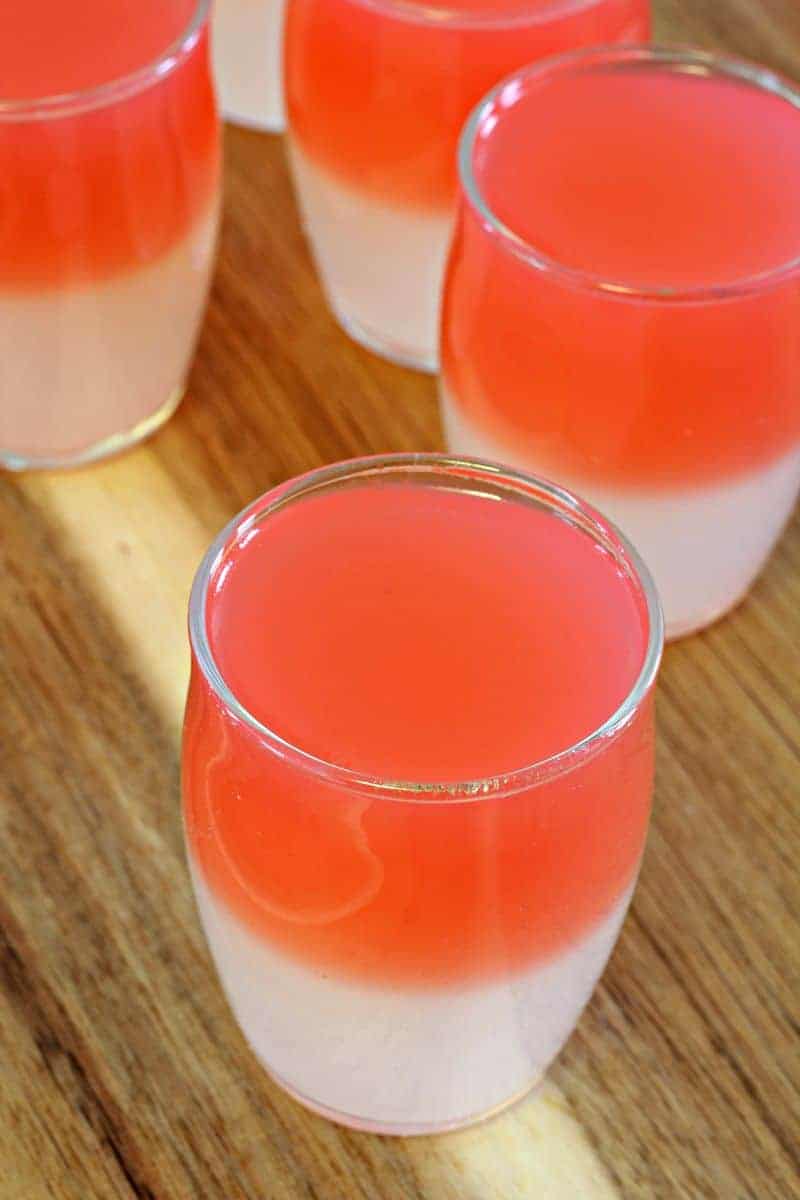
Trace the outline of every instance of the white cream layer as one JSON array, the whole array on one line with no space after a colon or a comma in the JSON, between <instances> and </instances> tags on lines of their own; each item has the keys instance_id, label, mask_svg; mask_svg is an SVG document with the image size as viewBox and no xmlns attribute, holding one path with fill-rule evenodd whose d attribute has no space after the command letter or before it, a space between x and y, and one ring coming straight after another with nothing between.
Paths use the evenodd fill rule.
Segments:
<instances>
[{"instance_id":1,"label":"white cream layer","mask_svg":"<svg viewBox=\"0 0 800 1200\"><path fill-rule=\"evenodd\" d=\"M621 529L641 553L654 576L664 607L667 637L681 636L706 626L729 610L742 598L765 563L791 513L800 490L800 448L748 476L718 484L669 491L617 490L559 474L556 481L590 502ZM451 451L468 456L486 458L552 477L552 469L545 458L541 463L514 450L512 435L502 444L468 420L443 384L440 399L447 443Z\"/></svg>"},{"instance_id":2,"label":"white cream layer","mask_svg":"<svg viewBox=\"0 0 800 1200\"><path fill-rule=\"evenodd\" d=\"M441 289L452 225L450 213L429 214L387 205L344 185L312 163L296 144L290 141L290 158L303 220L330 305L343 326L357 340L392 360L434 371L438 362L438 325Z\"/></svg>"},{"instance_id":3,"label":"white cream layer","mask_svg":"<svg viewBox=\"0 0 800 1200\"><path fill-rule=\"evenodd\" d=\"M357 1124L382 1128L388 1132L413 1132L461 1124L493 1110L536 1084L569 1036L606 963L618 935L633 889L626 892L609 916L563 954L523 974L479 986L422 991L394 989L349 982L294 963L249 931L210 890L197 868L192 873L205 932L232 1009L244 1033L263 1065L298 1095Z\"/></svg>"},{"instance_id":4,"label":"white cream layer","mask_svg":"<svg viewBox=\"0 0 800 1200\"><path fill-rule=\"evenodd\" d=\"M215 0L212 36L214 69L224 117L232 122L274 132L284 129L283 73L282 66L285 0Z\"/></svg>"},{"instance_id":5,"label":"white cream layer","mask_svg":"<svg viewBox=\"0 0 800 1200\"><path fill-rule=\"evenodd\" d=\"M82 456L110 438L133 431L179 397L192 356L206 302L216 240L217 211L216 204L171 251L155 263L125 272L96 285L48 290L39 294L1 293L0 302L0 458L13 456L32 461L67 460Z\"/></svg>"}]
</instances>

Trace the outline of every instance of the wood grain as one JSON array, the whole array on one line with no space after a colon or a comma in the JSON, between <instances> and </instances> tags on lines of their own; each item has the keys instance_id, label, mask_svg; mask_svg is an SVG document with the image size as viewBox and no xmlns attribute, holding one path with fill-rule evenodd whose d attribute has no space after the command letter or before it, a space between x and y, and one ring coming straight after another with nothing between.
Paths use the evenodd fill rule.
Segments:
<instances>
[{"instance_id":1,"label":"wood grain","mask_svg":"<svg viewBox=\"0 0 800 1200\"><path fill-rule=\"evenodd\" d=\"M645 868L629 921L605 979L542 1093L488 1126L440 1139L392 1140L343 1131L306 1113L279 1091L255 1064L226 1007L200 934L184 864L177 799L179 731L187 668L185 605L193 570L211 537L242 505L277 481L326 461L373 451L437 448L440 436L432 381L381 362L347 341L324 308L295 216L280 142L233 129L227 139L227 212L216 284L187 400L168 428L134 454L89 471L0 480L0 1200L129 1200L540 1200L787 1200L800 1195L799 951L797 862L800 851L800 519L796 518L749 600L725 623L668 650L659 696L660 754L656 812ZM659 36L726 48L800 74L800 12L794 0L659 0Z\"/></svg>"}]
</instances>

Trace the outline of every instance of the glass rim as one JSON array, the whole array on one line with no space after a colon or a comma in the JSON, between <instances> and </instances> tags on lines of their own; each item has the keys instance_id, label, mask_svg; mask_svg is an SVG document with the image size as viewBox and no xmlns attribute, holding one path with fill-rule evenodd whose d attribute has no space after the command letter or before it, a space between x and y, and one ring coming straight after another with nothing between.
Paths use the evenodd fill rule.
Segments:
<instances>
[{"instance_id":1,"label":"glass rim","mask_svg":"<svg viewBox=\"0 0 800 1200\"><path fill-rule=\"evenodd\" d=\"M475 175L474 152L479 129L508 85L569 73L585 66L621 63L651 62L691 69L691 74L739 80L766 94L776 96L800 110L800 89L787 78L771 68L737 57L691 47L647 45L607 45L578 49L534 62L511 73L485 94L472 111L460 135L458 151L458 173L461 192L489 234L500 239L514 255L544 274L560 278L577 289L604 293L621 301L634 300L676 304L730 299L761 291L800 272L800 251L794 258L769 269L723 283L677 286L636 284L568 265L549 255L512 229L496 215L484 197Z\"/></svg>"},{"instance_id":2,"label":"glass rim","mask_svg":"<svg viewBox=\"0 0 800 1200\"><path fill-rule=\"evenodd\" d=\"M194 659L215 696L229 714L248 727L279 757L289 760L308 773L348 789L410 802L423 798L443 803L468 801L511 794L544 783L587 761L614 739L633 721L655 682L664 648L664 618L654 580L635 548L615 526L592 507L559 485L487 460L432 453L409 453L361 457L319 468L269 490L238 513L213 540L195 575L189 605L189 636ZM347 481L366 480L395 473L428 475L438 473L458 477L474 475L547 507L556 519L566 519L612 551L644 598L647 617L647 644L640 670L621 704L595 729L568 747L511 771L472 780L408 781L383 778L323 759L288 741L253 715L231 690L212 653L207 630L207 604L210 583L229 549L253 526L288 504Z\"/></svg>"},{"instance_id":3,"label":"glass rim","mask_svg":"<svg viewBox=\"0 0 800 1200\"><path fill-rule=\"evenodd\" d=\"M192 15L182 31L152 60L140 67L102 83L73 91L25 99L5 99L0 93L0 122L15 120L43 120L70 115L103 107L138 93L171 73L195 47L210 17L212 0L195 0Z\"/></svg>"},{"instance_id":4,"label":"glass rim","mask_svg":"<svg viewBox=\"0 0 800 1200\"><path fill-rule=\"evenodd\" d=\"M525 0L521 0L519 8L502 13L486 8L467 12L454 7L434 7L423 0L355 0L363 6L384 13L390 13L399 18L432 26L454 26L467 28L489 26L506 27L524 24L543 24L553 19L596 8L606 4L609 0L547 0L532 8L526 6Z\"/></svg>"}]
</instances>

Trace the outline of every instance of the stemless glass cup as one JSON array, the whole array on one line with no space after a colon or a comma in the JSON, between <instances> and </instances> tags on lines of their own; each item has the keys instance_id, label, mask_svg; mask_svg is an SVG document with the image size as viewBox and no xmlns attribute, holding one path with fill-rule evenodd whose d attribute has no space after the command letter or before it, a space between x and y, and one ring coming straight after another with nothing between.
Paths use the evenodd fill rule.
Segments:
<instances>
[{"instance_id":1,"label":"stemless glass cup","mask_svg":"<svg viewBox=\"0 0 800 1200\"><path fill-rule=\"evenodd\" d=\"M282 76L282 47L285 0L216 0L213 22L213 58L222 111L225 119L237 124L271 132L281 132L284 127L284 114Z\"/></svg>"},{"instance_id":2,"label":"stemless glass cup","mask_svg":"<svg viewBox=\"0 0 800 1200\"><path fill-rule=\"evenodd\" d=\"M461 194L443 301L441 399L448 446L455 452L482 455L554 477L586 497L620 526L645 558L656 579L665 612L667 638L698 630L725 613L744 595L770 553L792 509L800 484L800 355L796 352L800 309L800 261L797 257L770 272L710 286L640 286L561 263L498 216L488 201L492 142L521 103L520 116L535 119L549 88L593 79L593 73L662 71L671 88L677 76L692 78L699 90L724 80L762 100L767 95L797 109L800 96L787 82L763 68L695 51L642 48L602 48L571 54L526 68L497 86L478 106L462 133L459 162ZM530 139L530 163L541 140L541 119ZM738 137L758 136L758 122L740 130Z\"/></svg>"},{"instance_id":3,"label":"stemless glass cup","mask_svg":"<svg viewBox=\"0 0 800 1200\"><path fill-rule=\"evenodd\" d=\"M196 576L189 609L193 662L184 733L183 792L188 857L205 932L232 1009L254 1052L274 1079L303 1104L343 1124L393 1134L431 1133L471 1123L499 1110L535 1086L570 1034L612 951L635 884L649 821L653 768L653 690L663 644L663 623L655 587L636 553L600 515L557 486L496 466L429 455L399 455L347 462L314 472L264 495L231 522L212 545ZM208 627L213 609L210 589L264 523L320 494L377 482L468 492L552 516L557 534L577 529L617 564L642 615L635 637L642 640L641 668L621 706L579 743L519 770L470 782L398 782L321 760L260 723L233 694L211 650Z\"/></svg>"},{"instance_id":4,"label":"stemless glass cup","mask_svg":"<svg viewBox=\"0 0 800 1200\"><path fill-rule=\"evenodd\" d=\"M0 465L13 469L73 466L116 453L147 436L167 420L179 403L206 301L215 248L219 189L219 125L208 57L208 0L199 0L186 31L152 63L124 77L77 93L26 101L0 100L0 326Z\"/></svg>"},{"instance_id":5,"label":"stemless glass cup","mask_svg":"<svg viewBox=\"0 0 800 1200\"><path fill-rule=\"evenodd\" d=\"M523 64L572 47L603 42L641 42L650 35L649 0L436 0L431 4L402 0L290 0L287 10L285 74L291 161L301 210L330 306L343 327L354 339L395 362L434 371L438 360L438 318L441 284L456 194L456 154L459 131L473 106L493 83Z\"/></svg>"}]
</instances>

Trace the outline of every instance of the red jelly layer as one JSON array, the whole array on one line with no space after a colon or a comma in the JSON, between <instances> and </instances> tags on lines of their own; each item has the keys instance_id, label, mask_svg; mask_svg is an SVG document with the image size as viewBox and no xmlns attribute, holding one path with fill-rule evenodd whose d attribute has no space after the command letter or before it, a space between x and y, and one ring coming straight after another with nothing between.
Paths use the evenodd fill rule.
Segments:
<instances>
[{"instance_id":1,"label":"red jelly layer","mask_svg":"<svg viewBox=\"0 0 800 1200\"><path fill-rule=\"evenodd\" d=\"M415 6L364 3L359 0L289 0L286 35L286 85L290 130L303 152L350 186L394 205L438 209L450 207L455 191L455 158L458 135L471 109L500 78L531 61L581 45L645 40L649 36L650 20L648 0L602 0L576 5L557 0L522 6L509 1L481 5L470 0L447 8L447 17L421 19Z\"/></svg>"},{"instance_id":2,"label":"red jelly layer","mask_svg":"<svg viewBox=\"0 0 800 1200\"><path fill-rule=\"evenodd\" d=\"M583 275L577 282L558 269L539 270L512 253L504 238L490 235L469 204L461 208L445 289L442 361L448 389L468 419L491 438L558 477L630 488L697 486L755 471L800 443L800 355L795 334L800 318L800 279L797 272L718 297L713 290L777 271L800 256L800 115L794 105L745 83L640 63L635 69L590 67L507 90L476 139L473 164L477 187L497 217L537 253ZM682 301L638 293L652 288L695 291ZM615 291L599 291L591 279L619 284Z\"/></svg>"},{"instance_id":3,"label":"red jelly layer","mask_svg":"<svg viewBox=\"0 0 800 1200\"><path fill-rule=\"evenodd\" d=\"M35 106L38 99L78 89L91 89L116 80L152 63L186 30L195 7L186 0L132 5L129 0L82 3L79 15L73 6L37 1L0 16L0 84L4 101L29 101L30 106L0 113L0 288L29 290L90 284L156 260L181 239L212 202L219 175L219 132L205 30L171 70L98 106L87 92L64 106Z\"/></svg>"},{"instance_id":4,"label":"red jelly layer","mask_svg":"<svg viewBox=\"0 0 800 1200\"><path fill-rule=\"evenodd\" d=\"M227 682L255 716L308 751L369 775L398 779L468 779L518 767L565 749L600 725L622 704L642 665L646 636L642 597L593 541L551 516L516 504L425 488L371 486L305 500L271 516L229 555L211 590L208 613L211 647ZM649 706L619 735L567 774L517 794L446 803L424 798L394 799L327 782L266 746L249 726L230 718L195 667L185 730L184 787L187 830L192 853L211 888L246 924L280 950L315 967L377 982L425 987L518 971L566 948L606 915L632 881L644 845L652 779L652 715Z\"/></svg>"}]
</instances>

